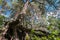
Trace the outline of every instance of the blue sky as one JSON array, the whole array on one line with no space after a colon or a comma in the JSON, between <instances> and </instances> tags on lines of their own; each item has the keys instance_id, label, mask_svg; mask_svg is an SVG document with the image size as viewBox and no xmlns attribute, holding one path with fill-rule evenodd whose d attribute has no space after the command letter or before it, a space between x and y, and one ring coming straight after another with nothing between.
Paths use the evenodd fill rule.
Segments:
<instances>
[{"instance_id":1,"label":"blue sky","mask_svg":"<svg viewBox=\"0 0 60 40\"><path fill-rule=\"evenodd\" d=\"M6 17L9 17L11 12L13 12L11 10L7 10L4 12Z\"/></svg>"},{"instance_id":2,"label":"blue sky","mask_svg":"<svg viewBox=\"0 0 60 40\"><path fill-rule=\"evenodd\" d=\"M54 6L52 5L47 4L45 6L46 11L50 12L49 11L53 11L57 9L55 7L57 7L60 6L60 3L58 3L60 0L54 0ZM54 6L56 6L54 7Z\"/></svg>"},{"instance_id":3,"label":"blue sky","mask_svg":"<svg viewBox=\"0 0 60 40\"><path fill-rule=\"evenodd\" d=\"M54 6L52 5L46 4L45 7L46 11L49 11L47 12L52 11L56 10ZM60 0L54 0L55 3L53 4L57 7L58 6L60 6L60 3L58 3ZM9 17L11 12L11 10L6 10L5 8L6 11L5 12L7 17ZM11 8L12 8L12 5L11 0L5 0ZM1 7L3 6L0 6L0 11L2 8ZM22 0L25 2L26 2L26 0ZM31 2L32 0L29 1Z\"/></svg>"},{"instance_id":4,"label":"blue sky","mask_svg":"<svg viewBox=\"0 0 60 40\"><path fill-rule=\"evenodd\" d=\"M54 6L52 5L46 4L45 8L47 12L48 10L48 12L56 10Z\"/></svg>"},{"instance_id":5,"label":"blue sky","mask_svg":"<svg viewBox=\"0 0 60 40\"><path fill-rule=\"evenodd\" d=\"M5 0L10 7L12 7L12 5L11 0Z\"/></svg>"},{"instance_id":6,"label":"blue sky","mask_svg":"<svg viewBox=\"0 0 60 40\"><path fill-rule=\"evenodd\" d=\"M22 0L25 2L26 2L26 0ZM32 0L29 1L31 2Z\"/></svg>"}]
</instances>

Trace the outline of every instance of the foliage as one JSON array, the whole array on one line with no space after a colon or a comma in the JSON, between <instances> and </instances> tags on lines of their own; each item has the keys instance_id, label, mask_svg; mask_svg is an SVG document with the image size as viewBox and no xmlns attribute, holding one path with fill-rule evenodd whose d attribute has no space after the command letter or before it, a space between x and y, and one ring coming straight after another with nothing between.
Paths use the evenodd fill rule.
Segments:
<instances>
[{"instance_id":1,"label":"foliage","mask_svg":"<svg viewBox=\"0 0 60 40\"><path fill-rule=\"evenodd\" d=\"M0 15L0 28L3 24L3 21L5 17Z\"/></svg>"},{"instance_id":2,"label":"foliage","mask_svg":"<svg viewBox=\"0 0 60 40\"><path fill-rule=\"evenodd\" d=\"M49 7L51 7L52 10L52 7L51 6L53 6L57 10L57 8L55 4L55 1L52 0L32 0L31 2L30 1L27 1L27 2L23 2L23 0L15 0L15 1L12 1L10 0L10 2L6 2L5 0L4 3L2 4L2 0L0 0L0 4L2 4L2 9L1 11L3 14L6 14L7 16L9 16L8 18L10 19L7 23L10 23L8 25L9 28L5 29L5 30L7 30L7 31L4 37L7 36L7 39L9 39L9 40L12 39L13 40L14 39L14 37L17 39L18 37L20 37L19 39L23 40L25 38L27 40L31 39L31 40L60 40L60 31L59 30L60 30L60 20L52 16L48 16L48 20L46 19L47 16L46 15L48 13L46 12L47 10L45 9L45 6L48 8L48 10L50 10ZM0 15L0 25L3 25L3 21L6 18L3 16ZM37 31L37 27L38 29L42 27L43 28ZM54 10L53 11L50 11L50 12L53 12ZM13 36L12 33L15 35ZM10 13L10 16L9 16L9 13ZM48 3L49 5L47 5ZM9 10L9 12L7 12ZM11 19L13 19L12 21ZM11 9L11 12L10 12ZM12 3L10 4L10 3ZM48 6L50 6L48 7ZM3 10L5 10L3 11ZM15 18L17 18L15 19ZM48 24L48 23L50 23ZM8 37L10 37L8 38ZM9 38L11 38L9 39ZM11 6L12 5L12 6ZM47 6L46 5L47 5ZM49 11L48 12L49 12ZM8 30L7 30L8 29ZM2 33L3 34L3 33ZM7 36L8 35L8 36ZM23 38L23 39L22 39Z\"/></svg>"}]
</instances>

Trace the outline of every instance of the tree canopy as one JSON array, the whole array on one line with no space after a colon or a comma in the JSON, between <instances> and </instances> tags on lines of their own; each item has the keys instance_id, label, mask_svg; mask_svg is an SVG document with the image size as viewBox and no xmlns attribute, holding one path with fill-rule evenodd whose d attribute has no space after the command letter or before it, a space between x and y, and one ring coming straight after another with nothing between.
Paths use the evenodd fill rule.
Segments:
<instances>
[{"instance_id":1,"label":"tree canopy","mask_svg":"<svg viewBox=\"0 0 60 40\"><path fill-rule=\"evenodd\" d=\"M0 40L6 40L4 39L9 40L60 40L60 30L59 32L60 28L60 18L58 16L60 13L60 0L0 0L0 16L1 14L0 19L0 25L3 25L2 29L4 30L0 30L1 31L0 34Z\"/></svg>"}]
</instances>

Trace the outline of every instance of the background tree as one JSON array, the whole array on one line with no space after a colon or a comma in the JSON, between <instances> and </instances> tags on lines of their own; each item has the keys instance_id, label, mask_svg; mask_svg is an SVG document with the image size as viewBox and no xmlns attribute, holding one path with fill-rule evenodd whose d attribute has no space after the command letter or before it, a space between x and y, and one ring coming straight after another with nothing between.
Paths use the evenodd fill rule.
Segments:
<instances>
[{"instance_id":1,"label":"background tree","mask_svg":"<svg viewBox=\"0 0 60 40\"><path fill-rule=\"evenodd\" d=\"M56 4L56 0L55 1L53 0L35 0L29 1L31 0L26 0L26 2L25 2L22 0L7 0L9 1L5 0L1 1L5 3L2 4L2 9L4 9L0 11L4 14L6 14L5 17L9 18L7 19L9 20L4 23L6 24L4 28L5 28L1 35L2 35L0 39L3 40L7 39L8 40L26 40L24 39L29 40L60 40L59 34L60 32L58 31L59 29L60 31L59 26L60 22L59 24L60 21L59 21L55 18L52 16L48 16L47 14L47 16L45 15L49 12L50 13L56 12L54 11L55 9L58 10L58 6L56 5L54 4ZM58 1L57 3L59 3ZM46 19L47 18L49 19ZM11 20L12 19L14 20Z\"/></svg>"}]
</instances>

